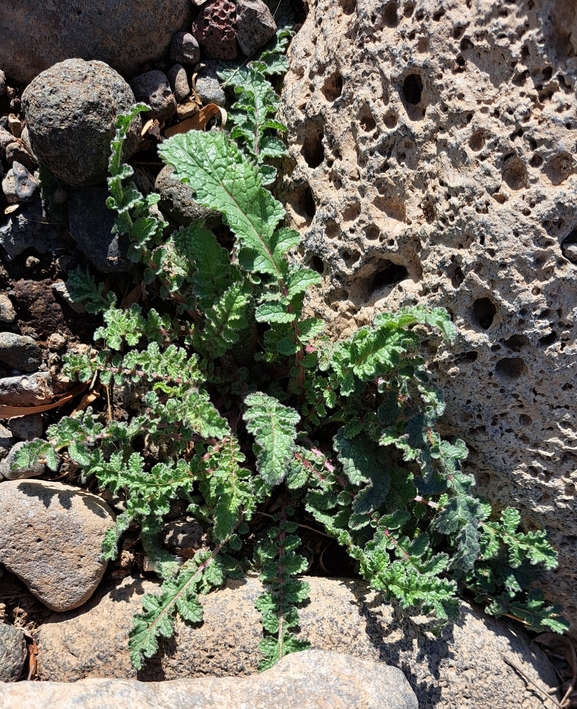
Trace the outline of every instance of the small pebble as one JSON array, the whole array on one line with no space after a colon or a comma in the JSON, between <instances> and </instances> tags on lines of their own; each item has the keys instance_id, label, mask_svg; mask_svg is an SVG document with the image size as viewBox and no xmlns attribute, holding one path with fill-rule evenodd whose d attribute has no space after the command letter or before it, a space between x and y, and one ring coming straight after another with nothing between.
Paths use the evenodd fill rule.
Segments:
<instances>
[{"instance_id":1,"label":"small pebble","mask_svg":"<svg viewBox=\"0 0 577 709\"><path fill-rule=\"evenodd\" d=\"M14 114L8 114L8 127L13 136L20 139L22 132L23 128L23 124L20 118Z\"/></svg>"},{"instance_id":2,"label":"small pebble","mask_svg":"<svg viewBox=\"0 0 577 709\"><path fill-rule=\"evenodd\" d=\"M25 147L22 141L15 141L6 146L5 157L6 161L11 165L16 161L23 165L32 173L36 167L35 160Z\"/></svg>"},{"instance_id":3,"label":"small pebble","mask_svg":"<svg viewBox=\"0 0 577 709\"><path fill-rule=\"evenodd\" d=\"M36 257L31 255L32 256L27 257L25 264L26 268L31 270L39 266L41 262L39 261L41 260Z\"/></svg>"},{"instance_id":4,"label":"small pebble","mask_svg":"<svg viewBox=\"0 0 577 709\"><path fill-rule=\"evenodd\" d=\"M178 32L173 35L171 43L170 54L171 60L181 64L196 64L200 59L200 48L198 43L194 36L187 32Z\"/></svg>"},{"instance_id":5,"label":"small pebble","mask_svg":"<svg viewBox=\"0 0 577 709\"><path fill-rule=\"evenodd\" d=\"M9 131L4 128L0 127L0 158L5 154L6 147L10 144L14 142L14 136Z\"/></svg>"},{"instance_id":6,"label":"small pebble","mask_svg":"<svg viewBox=\"0 0 577 709\"><path fill-rule=\"evenodd\" d=\"M177 116L181 121L189 118L198 113L199 109L199 104L193 101L191 101L184 104L179 104L177 107Z\"/></svg>"},{"instance_id":7,"label":"small pebble","mask_svg":"<svg viewBox=\"0 0 577 709\"><path fill-rule=\"evenodd\" d=\"M186 71L183 66L179 64L175 64L167 73L167 77L171 86L176 99L180 103L191 93L191 91Z\"/></svg>"},{"instance_id":8,"label":"small pebble","mask_svg":"<svg viewBox=\"0 0 577 709\"><path fill-rule=\"evenodd\" d=\"M9 332L0 332L0 361L17 370L24 372L33 372L37 370L42 360L42 352L35 340L28 336L24 336Z\"/></svg>"},{"instance_id":9,"label":"small pebble","mask_svg":"<svg viewBox=\"0 0 577 709\"><path fill-rule=\"evenodd\" d=\"M5 459L0 462L0 473L5 479L12 480L27 479L40 476L45 472L45 465L39 462L24 466L12 469L17 453L26 445L26 441L20 441L13 446Z\"/></svg>"},{"instance_id":10,"label":"small pebble","mask_svg":"<svg viewBox=\"0 0 577 709\"><path fill-rule=\"evenodd\" d=\"M151 111L145 113L144 115L151 118L155 118L162 122L171 117L176 111L176 101L167 78L165 74L157 70L152 70L136 77L129 83L133 91L137 101L142 101L151 107Z\"/></svg>"},{"instance_id":11,"label":"small pebble","mask_svg":"<svg viewBox=\"0 0 577 709\"><path fill-rule=\"evenodd\" d=\"M39 186L39 182L21 163L14 161L12 165L12 169L8 171L7 175L2 181L2 189L8 203L13 204L23 201L28 202L33 201L36 190Z\"/></svg>"},{"instance_id":12,"label":"small pebble","mask_svg":"<svg viewBox=\"0 0 577 709\"><path fill-rule=\"evenodd\" d=\"M196 75L195 80L195 89L204 106L205 105L212 103L222 107L226 106L226 99L224 91L217 76L217 72L218 62L212 61L208 61L203 63Z\"/></svg>"},{"instance_id":13,"label":"small pebble","mask_svg":"<svg viewBox=\"0 0 577 709\"><path fill-rule=\"evenodd\" d=\"M0 292L0 322L5 323L10 323L14 321L16 317L16 312L11 300L6 294Z\"/></svg>"},{"instance_id":14,"label":"small pebble","mask_svg":"<svg viewBox=\"0 0 577 709\"><path fill-rule=\"evenodd\" d=\"M22 441L28 441L39 438L43 435L44 426L41 414L34 414L26 416L11 419L9 424L14 437Z\"/></svg>"},{"instance_id":15,"label":"small pebble","mask_svg":"<svg viewBox=\"0 0 577 709\"><path fill-rule=\"evenodd\" d=\"M52 333L48 338L47 342L48 346L51 351L59 351L65 347L67 340L65 336L59 333Z\"/></svg>"}]
</instances>

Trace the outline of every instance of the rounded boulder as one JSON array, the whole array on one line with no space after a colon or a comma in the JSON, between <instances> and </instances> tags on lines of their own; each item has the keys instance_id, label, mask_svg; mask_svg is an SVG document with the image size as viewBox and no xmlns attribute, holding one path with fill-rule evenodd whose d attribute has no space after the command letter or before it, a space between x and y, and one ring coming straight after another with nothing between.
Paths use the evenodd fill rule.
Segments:
<instances>
[{"instance_id":1,"label":"rounded boulder","mask_svg":"<svg viewBox=\"0 0 577 709\"><path fill-rule=\"evenodd\" d=\"M115 122L118 115L127 110L136 102L130 85L113 69L102 61L85 61L81 59L70 59L54 65L35 78L23 92L22 101L28 127L31 146L38 159L64 182L72 186L98 184L107 178L110 143L115 131ZM141 121L138 117L133 122L125 143L125 157L129 157L135 150L138 144Z\"/></svg>"}]
</instances>

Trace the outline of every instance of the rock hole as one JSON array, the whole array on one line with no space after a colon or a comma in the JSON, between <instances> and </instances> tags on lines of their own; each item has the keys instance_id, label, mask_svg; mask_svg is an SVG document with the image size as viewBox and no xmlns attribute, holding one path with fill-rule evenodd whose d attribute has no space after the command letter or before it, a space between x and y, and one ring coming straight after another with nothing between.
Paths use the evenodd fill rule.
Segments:
<instances>
[{"instance_id":1,"label":"rock hole","mask_svg":"<svg viewBox=\"0 0 577 709\"><path fill-rule=\"evenodd\" d=\"M439 9L441 10L436 11L432 16L433 21L437 22L440 21L445 14L445 10L443 9Z\"/></svg>"},{"instance_id":2,"label":"rock hole","mask_svg":"<svg viewBox=\"0 0 577 709\"><path fill-rule=\"evenodd\" d=\"M525 347L529 342L528 338L524 335L516 334L504 341L504 345L508 348L518 353L524 345Z\"/></svg>"},{"instance_id":3,"label":"rock hole","mask_svg":"<svg viewBox=\"0 0 577 709\"><path fill-rule=\"evenodd\" d=\"M519 421L520 425L524 426L528 426L532 424L532 418L529 416L525 414L521 414L519 417Z\"/></svg>"},{"instance_id":4,"label":"rock hole","mask_svg":"<svg viewBox=\"0 0 577 709\"><path fill-rule=\"evenodd\" d=\"M489 297L483 297L485 298L480 298L474 301L472 308L472 313L475 323L481 328L485 330L489 329L493 322L494 317L496 313L496 307Z\"/></svg>"},{"instance_id":5,"label":"rock hole","mask_svg":"<svg viewBox=\"0 0 577 709\"><path fill-rule=\"evenodd\" d=\"M385 213L388 217L397 221L404 222L406 218L406 211L405 206L400 198L377 197L372 203L376 208Z\"/></svg>"},{"instance_id":6,"label":"rock hole","mask_svg":"<svg viewBox=\"0 0 577 709\"><path fill-rule=\"evenodd\" d=\"M389 260L384 260L379 263L377 270L374 274L370 286L370 290L373 292L382 288L395 285L408 277L408 270L402 265L394 263Z\"/></svg>"},{"instance_id":7,"label":"rock hole","mask_svg":"<svg viewBox=\"0 0 577 709\"><path fill-rule=\"evenodd\" d=\"M519 358L503 358L496 363L495 371L500 380L509 381L517 380L527 372L527 366L523 359Z\"/></svg>"},{"instance_id":8,"label":"rock hole","mask_svg":"<svg viewBox=\"0 0 577 709\"><path fill-rule=\"evenodd\" d=\"M360 258L360 253L357 251L350 251L344 250L341 254L341 256L349 268L350 267L355 264Z\"/></svg>"},{"instance_id":9,"label":"rock hole","mask_svg":"<svg viewBox=\"0 0 577 709\"><path fill-rule=\"evenodd\" d=\"M325 225L325 234L327 238L332 239L336 238L339 235L340 231L338 224L332 219L327 219Z\"/></svg>"},{"instance_id":10,"label":"rock hole","mask_svg":"<svg viewBox=\"0 0 577 709\"><path fill-rule=\"evenodd\" d=\"M536 154L534 154L531 158L529 162L529 165L534 168L539 168L543 163L543 159L540 155Z\"/></svg>"},{"instance_id":11,"label":"rock hole","mask_svg":"<svg viewBox=\"0 0 577 709\"><path fill-rule=\"evenodd\" d=\"M321 90L327 100L331 102L335 101L341 95L343 87L343 79L341 75L338 71L334 71L326 80Z\"/></svg>"},{"instance_id":12,"label":"rock hole","mask_svg":"<svg viewBox=\"0 0 577 709\"><path fill-rule=\"evenodd\" d=\"M420 74L409 74L404 80L402 88L402 94L407 102L412 105L416 105L420 103L423 89L423 83Z\"/></svg>"},{"instance_id":13,"label":"rock hole","mask_svg":"<svg viewBox=\"0 0 577 709\"><path fill-rule=\"evenodd\" d=\"M396 127L398 120L397 114L393 111L390 111L385 114L384 119L385 125L388 129L392 129Z\"/></svg>"},{"instance_id":14,"label":"rock hole","mask_svg":"<svg viewBox=\"0 0 577 709\"><path fill-rule=\"evenodd\" d=\"M356 0L340 0L340 5L343 13L347 15L351 15L355 12L356 8Z\"/></svg>"},{"instance_id":15,"label":"rock hole","mask_svg":"<svg viewBox=\"0 0 577 709\"><path fill-rule=\"evenodd\" d=\"M415 7L414 3L410 2L405 5L403 13L405 17L409 18L413 14Z\"/></svg>"},{"instance_id":16,"label":"rock hole","mask_svg":"<svg viewBox=\"0 0 577 709\"><path fill-rule=\"evenodd\" d=\"M548 346L552 344L557 341L558 337L556 333L557 332L551 331L549 334L542 337L538 340L539 344L543 346Z\"/></svg>"},{"instance_id":17,"label":"rock hole","mask_svg":"<svg viewBox=\"0 0 577 709\"><path fill-rule=\"evenodd\" d=\"M383 21L385 26L391 28L397 27L398 23L398 6L396 1L391 1L386 4L383 11Z\"/></svg>"},{"instance_id":18,"label":"rock hole","mask_svg":"<svg viewBox=\"0 0 577 709\"><path fill-rule=\"evenodd\" d=\"M372 132L376 127L376 122L368 106L363 106L359 114L359 121L362 128L365 132Z\"/></svg>"},{"instance_id":19,"label":"rock hole","mask_svg":"<svg viewBox=\"0 0 577 709\"><path fill-rule=\"evenodd\" d=\"M464 37L461 41L459 47L460 45L460 50L463 52L473 48L474 46L473 42L467 37Z\"/></svg>"},{"instance_id":20,"label":"rock hole","mask_svg":"<svg viewBox=\"0 0 577 709\"><path fill-rule=\"evenodd\" d=\"M526 187L527 183L527 170L524 163L520 158L513 156L506 156L504 160L504 164L502 172L502 178L509 188L513 190L518 190Z\"/></svg>"},{"instance_id":21,"label":"rock hole","mask_svg":"<svg viewBox=\"0 0 577 709\"><path fill-rule=\"evenodd\" d=\"M544 170L545 173L553 185L558 185L565 181L575 170L574 162L571 154L565 152L557 154L551 158Z\"/></svg>"},{"instance_id":22,"label":"rock hole","mask_svg":"<svg viewBox=\"0 0 577 709\"><path fill-rule=\"evenodd\" d=\"M561 246L562 253L565 258L571 262L577 264L577 229L575 229L562 241Z\"/></svg>"},{"instance_id":23,"label":"rock hole","mask_svg":"<svg viewBox=\"0 0 577 709\"><path fill-rule=\"evenodd\" d=\"M310 168L317 168L324 160L323 135L323 129L319 126L311 126L309 131L306 135L301 149L301 153Z\"/></svg>"},{"instance_id":24,"label":"rock hole","mask_svg":"<svg viewBox=\"0 0 577 709\"><path fill-rule=\"evenodd\" d=\"M298 215L309 221L313 218L316 212L316 206L311 188L306 182L287 197L288 203Z\"/></svg>"},{"instance_id":25,"label":"rock hole","mask_svg":"<svg viewBox=\"0 0 577 709\"><path fill-rule=\"evenodd\" d=\"M453 288L458 288L462 284L464 280L464 276L463 272L461 268L457 266L450 275Z\"/></svg>"},{"instance_id":26,"label":"rock hole","mask_svg":"<svg viewBox=\"0 0 577 709\"><path fill-rule=\"evenodd\" d=\"M320 257L314 254L311 259L311 267L317 272L322 275L324 272L325 267L324 263Z\"/></svg>"},{"instance_id":27,"label":"rock hole","mask_svg":"<svg viewBox=\"0 0 577 709\"><path fill-rule=\"evenodd\" d=\"M372 240L377 240L380 236L380 230L376 225L372 224L364 228L364 232L367 239Z\"/></svg>"},{"instance_id":28,"label":"rock hole","mask_svg":"<svg viewBox=\"0 0 577 709\"><path fill-rule=\"evenodd\" d=\"M353 221L360 215L361 209L359 202L354 202L347 205L342 214L343 221Z\"/></svg>"}]
</instances>

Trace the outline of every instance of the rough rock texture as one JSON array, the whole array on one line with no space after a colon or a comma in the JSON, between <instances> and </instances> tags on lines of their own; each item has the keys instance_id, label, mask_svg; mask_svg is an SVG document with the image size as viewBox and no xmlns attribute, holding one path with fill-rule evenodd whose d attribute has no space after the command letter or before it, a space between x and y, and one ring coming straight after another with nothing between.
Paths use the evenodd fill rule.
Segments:
<instances>
[{"instance_id":1,"label":"rough rock texture","mask_svg":"<svg viewBox=\"0 0 577 709\"><path fill-rule=\"evenodd\" d=\"M218 65L218 61L207 61L198 66L195 81L195 86L196 92L203 104L215 103L216 105L226 107L226 96L217 75Z\"/></svg>"},{"instance_id":2,"label":"rough rock texture","mask_svg":"<svg viewBox=\"0 0 577 709\"><path fill-rule=\"evenodd\" d=\"M48 372L40 372L29 375L24 375L0 378L0 405L15 406L33 406L46 403L54 394L52 378Z\"/></svg>"},{"instance_id":3,"label":"rough rock texture","mask_svg":"<svg viewBox=\"0 0 577 709\"><path fill-rule=\"evenodd\" d=\"M16 334L11 332L0 332L0 361L4 362L15 369L25 372L32 372L38 369L42 359L42 352L40 348L33 338Z\"/></svg>"},{"instance_id":4,"label":"rough rock texture","mask_svg":"<svg viewBox=\"0 0 577 709\"><path fill-rule=\"evenodd\" d=\"M61 612L77 608L90 598L103 576L107 564L101 560L102 541L106 530L114 523L114 516L103 499L77 488L55 482L23 480L0 482L0 507L2 514L0 529L0 563L22 580L33 594L50 609Z\"/></svg>"},{"instance_id":5,"label":"rough rock texture","mask_svg":"<svg viewBox=\"0 0 577 709\"><path fill-rule=\"evenodd\" d=\"M428 632L424 620L410 621L405 612L391 605L383 606L361 581L310 577L310 603L300 610L301 629L314 648L345 653L365 660L385 662L402 670L418 698L420 709L520 709L542 709L542 700L502 658L510 659L543 690L556 684L555 674L545 655L516 627L486 617L464 604L458 623L443 630L438 639ZM80 611L50 617L38 633L40 679L48 681L72 681L94 677L137 678L146 681L205 676L239 676L256 673L259 659L258 645L261 638L260 614L253 606L263 587L255 578L229 583L225 589L200 597L204 610L204 623L196 628L177 621L175 638L165 642L161 654L149 661L138 674L130 665L126 641L132 612L139 609L139 595L159 587L151 582L127 578L116 588L93 599ZM94 653L92 639L99 637L99 652Z\"/></svg>"},{"instance_id":6,"label":"rough rock texture","mask_svg":"<svg viewBox=\"0 0 577 709\"><path fill-rule=\"evenodd\" d=\"M146 103L152 109L143 114L145 118L155 118L162 122L171 117L176 111L176 101L171 89L167 76L162 72L158 70L152 70L136 77L131 81L130 86L133 91L137 101Z\"/></svg>"},{"instance_id":7,"label":"rough rock texture","mask_svg":"<svg viewBox=\"0 0 577 709\"><path fill-rule=\"evenodd\" d=\"M134 94L123 78L113 69L101 61L85 61L81 59L69 59L52 66L34 79L23 92L22 105L25 113L31 146L36 157L64 182L72 186L96 184L107 178L110 142L115 130L114 125L118 114L129 109L135 102ZM125 146L125 157L129 157L137 147L141 122L139 117L132 122Z\"/></svg>"},{"instance_id":8,"label":"rough rock texture","mask_svg":"<svg viewBox=\"0 0 577 709\"><path fill-rule=\"evenodd\" d=\"M15 464L15 459L17 454L25 445L25 441L21 441L14 444L10 450L6 458L0 462L0 476L10 480L15 480L26 479L41 476L45 471L45 465L38 461L30 465L18 468ZM11 468L14 463L14 469Z\"/></svg>"},{"instance_id":9,"label":"rough rock texture","mask_svg":"<svg viewBox=\"0 0 577 709\"><path fill-rule=\"evenodd\" d=\"M519 506L527 528L547 527L560 554L560 569L543 577L549 597L564 604L566 617L577 622L577 516L574 511L577 480L577 414L575 403L577 277L577 182L576 143L577 5L559 0L479 1L468 5L458 0L338 0L316 0L292 44L282 106L296 168L286 186L293 221L305 236L306 256L324 276L324 290L315 307L329 322L331 336L343 336L372 320L373 313L415 303L446 306L461 334L454 348L444 351L432 371L446 398L445 434L462 436L471 449L467 469L475 474L479 492L500 506Z\"/></svg>"},{"instance_id":10,"label":"rough rock texture","mask_svg":"<svg viewBox=\"0 0 577 709\"><path fill-rule=\"evenodd\" d=\"M188 32L180 32L175 34L172 38L170 50L170 57L172 61L183 64L196 64L200 58L200 48L198 43L194 36Z\"/></svg>"},{"instance_id":11,"label":"rough rock texture","mask_svg":"<svg viewBox=\"0 0 577 709\"><path fill-rule=\"evenodd\" d=\"M236 5L229 0L212 0L203 5L199 14L192 24L192 34L204 49L210 58L232 60L237 56L236 31Z\"/></svg>"},{"instance_id":12,"label":"rough rock texture","mask_svg":"<svg viewBox=\"0 0 577 709\"><path fill-rule=\"evenodd\" d=\"M159 204L162 210L166 211L175 221L182 225L188 225L197 220L205 221L209 226L219 221L219 214L201 206L194 200L194 192L191 187L173 178L174 167L166 165L159 173L155 182L155 190L160 193L161 197Z\"/></svg>"},{"instance_id":13,"label":"rough rock texture","mask_svg":"<svg viewBox=\"0 0 577 709\"><path fill-rule=\"evenodd\" d=\"M192 17L190 0L172 0L168 3L145 0L93 0L80 4L74 0L39 3L35 0L4 0L0 5L0 65L11 79L27 84L38 74L57 62L70 58L98 59L107 63L123 75L130 78L137 73L141 64L159 57L169 47L172 34L180 29Z\"/></svg>"},{"instance_id":14,"label":"rough rock texture","mask_svg":"<svg viewBox=\"0 0 577 709\"><path fill-rule=\"evenodd\" d=\"M58 248L62 248L65 243L61 228L48 222L43 210L39 192L36 191L37 198L32 202L21 205L17 212L7 215L0 223L0 244L6 252L7 259L11 260L28 248L34 248L38 253L55 252Z\"/></svg>"},{"instance_id":15,"label":"rough rock texture","mask_svg":"<svg viewBox=\"0 0 577 709\"><path fill-rule=\"evenodd\" d=\"M18 680L27 656L26 643L24 635L21 629L0 622L0 682L10 682Z\"/></svg>"},{"instance_id":16,"label":"rough rock texture","mask_svg":"<svg viewBox=\"0 0 577 709\"><path fill-rule=\"evenodd\" d=\"M237 0L237 40L242 51L245 55L249 57L270 40L276 32L276 23L269 9L262 0Z\"/></svg>"},{"instance_id":17,"label":"rough rock texture","mask_svg":"<svg viewBox=\"0 0 577 709\"><path fill-rule=\"evenodd\" d=\"M232 709L249 706L253 709L270 709L271 705L298 709L418 709L417 700L401 671L383 664L361 660L344 655L316 650L310 650L283 658L277 665L265 673L249 678L209 678L158 683L144 683L122 680L88 680L71 686L51 683L39 685L24 684L17 688L0 685L0 698L20 706L41 704L56 709L108 709L131 709L136 706L146 709Z\"/></svg>"}]
</instances>

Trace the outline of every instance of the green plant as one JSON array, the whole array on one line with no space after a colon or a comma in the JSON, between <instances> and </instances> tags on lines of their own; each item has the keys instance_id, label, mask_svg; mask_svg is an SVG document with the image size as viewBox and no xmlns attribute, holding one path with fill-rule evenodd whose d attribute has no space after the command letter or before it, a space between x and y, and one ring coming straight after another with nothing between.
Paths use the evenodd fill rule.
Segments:
<instances>
[{"instance_id":1,"label":"green plant","mask_svg":"<svg viewBox=\"0 0 577 709\"><path fill-rule=\"evenodd\" d=\"M78 271L71 278L71 288L92 312L103 312L103 324L95 335L102 348L66 358L66 374L86 382L98 377L105 386L140 388L140 410L127 420L110 420L90 409L62 420L48 430L48 443L32 442L20 456L41 458L54 470L63 451L89 475L123 499L126 507L104 542L104 557L114 559L121 534L136 521L144 549L164 583L159 595L146 595L130 636L132 662L138 667L158 650L158 638L171 636L175 614L195 623L203 619L199 596L256 566L267 589L256 604L263 616L262 668L307 644L296 636L299 604L307 598L307 585L297 577L308 565L299 552L299 519L308 514L347 550L373 588L404 606L435 615L440 623L457 617L459 590L470 589L492 614L513 614L532 627L563 631L567 625L536 591L527 590L538 565L555 568L556 557L543 532L520 532L520 516L514 509L492 514L490 506L472 495L473 478L461 469L467 452L464 442L443 440L435 426L444 409L440 394L430 385L419 350L423 339L452 342L457 334L445 310L411 307L380 315L346 339L332 343L322 336L323 322L303 314L306 294L321 278L298 260L299 233L282 226L285 210L266 188L276 174L267 160L284 155L279 123L271 117L274 95L262 66L257 65L228 76L238 95L232 131L180 134L162 143L158 152L180 180L191 185L200 204L221 214L224 225L216 234L197 223L167 234L167 224L156 210L156 195L143 197L130 182L131 168L120 161L122 143L131 120L143 106L120 118L112 147L109 206L118 212L117 230L131 236L131 258L138 264L155 307L134 304L123 310L88 274ZM163 550L158 537L174 499L186 500L189 512L206 524L212 544L185 562ZM253 543L255 515L267 508L272 514L270 528Z\"/></svg>"}]
</instances>

